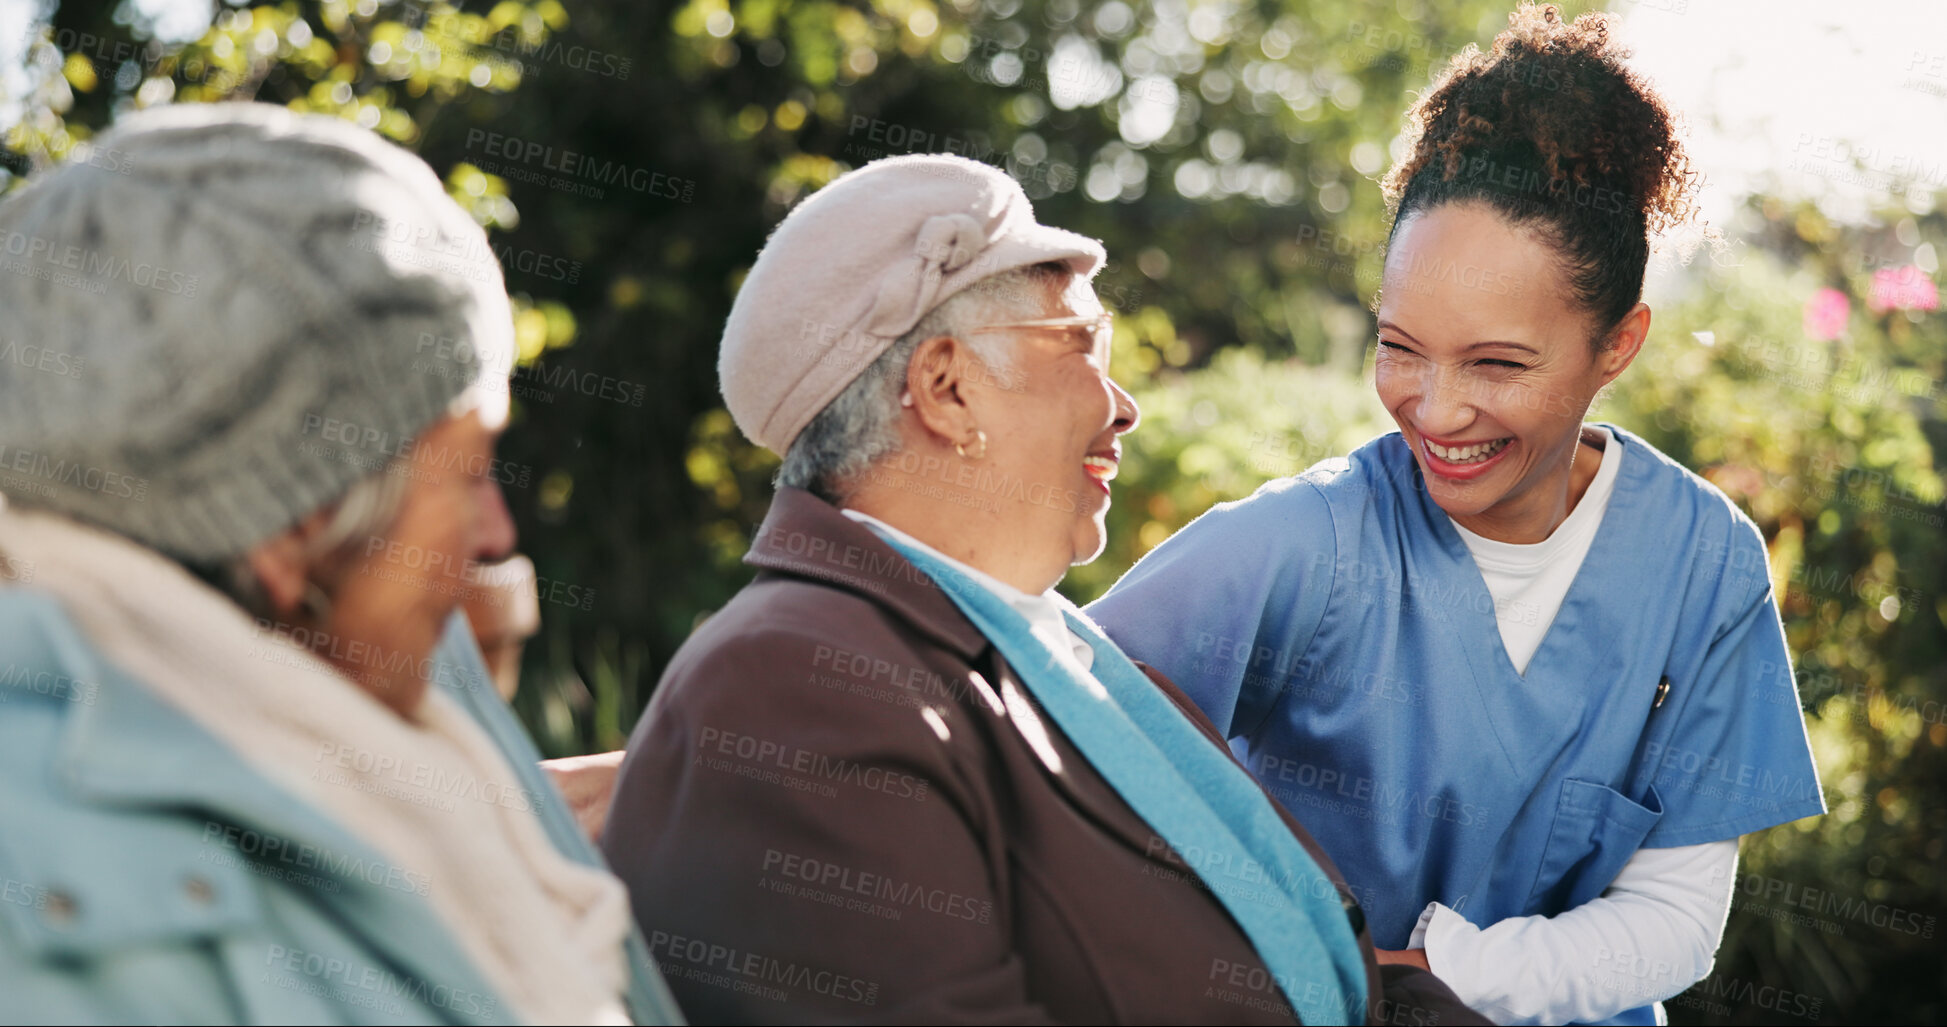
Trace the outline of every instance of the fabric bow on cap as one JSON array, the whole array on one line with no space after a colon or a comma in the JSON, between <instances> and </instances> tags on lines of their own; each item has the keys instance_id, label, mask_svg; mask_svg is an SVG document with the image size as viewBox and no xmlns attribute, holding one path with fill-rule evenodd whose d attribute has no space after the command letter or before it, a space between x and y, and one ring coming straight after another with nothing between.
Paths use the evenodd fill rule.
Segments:
<instances>
[{"instance_id":1,"label":"fabric bow on cap","mask_svg":"<svg viewBox=\"0 0 1947 1027\"><path fill-rule=\"evenodd\" d=\"M887 274L882 281L876 302L866 324L867 331L883 337L898 337L911 330L925 314L933 308L944 276L968 265L988 244L988 230L978 219L964 213L931 216L922 224L914 244L914 261L905 268Z\"/></svg>"}]
</instances>

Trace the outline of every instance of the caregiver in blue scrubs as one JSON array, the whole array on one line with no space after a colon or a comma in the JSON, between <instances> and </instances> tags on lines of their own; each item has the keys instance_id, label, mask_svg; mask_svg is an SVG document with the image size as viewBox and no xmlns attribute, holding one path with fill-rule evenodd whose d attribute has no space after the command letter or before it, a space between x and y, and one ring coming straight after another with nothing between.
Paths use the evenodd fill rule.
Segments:
<instances>
[{"instance_id":1,"label":"caregiver in blue scrubs","mask_svg":"<svg viewBox=\"0 0 1947 1027\"><path fill-rule=\"evenodd\" d=\"M1640 298L1650 232L1685 220L1693 176L1661 100L1624 67L1601 14L1563 24L1552 9L1522 8L1489 54L1464 53L1409 115L1411 149L1385 182L1395 214L1378 308L1375 386L1400 430L1204 515L1148 555L1089 611L1127 653L1174 678L1231 739L1234 750L1319 839L1354 887L1378 945L1437 973L1470 1005L1500 1022L1655 1022L1660 1002L1707 975L1729 909L1739 836L1824 811L1758 529L1719 491L1622 428L1583 422L1592 399L1636 358L1652 319Z\"/></svg>"}]
</instances>

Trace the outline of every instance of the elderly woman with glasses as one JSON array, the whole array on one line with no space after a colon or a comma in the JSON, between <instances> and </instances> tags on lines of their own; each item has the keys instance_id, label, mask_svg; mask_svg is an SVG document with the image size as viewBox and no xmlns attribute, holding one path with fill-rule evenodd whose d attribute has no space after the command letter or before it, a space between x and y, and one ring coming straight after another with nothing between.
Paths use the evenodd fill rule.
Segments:
<instances>
[{"instance_id":1,"label":"elderly woman with glasses","mask_svg":"<svg viewBox=\"0 0 1947 1027\"><path fill-rule=\"evenodd\" d=\"M1 345L38 348L0 378L0 883L0 1008L18 1022L590 1023L673 1020L677 1014L631 928L627 898L535 764L535 752L496 694L457 610L476 561L504 556L515 542L492 451L506 415L511 313L483 234L420 160L347 123L254 104L172 108L133 116L101 139L127 174L72 164L0 202L0 243L13 255L0 275Z\"/></svg>"},{"instance_id":2,"label":"elderly woman with glasses","mask_svg":"<svg viewBox=\"0 0 1947 1027\"><path fill-rule=\"evenodd\" d=\"M1426 973L1377 967L1358 908L1323 855L1235 761L1179 691L1140 670L1053 589L1068 568L1100 553L1121 435L1137 426L1137 405L1108 375L1110 324L1088 282L1104 257L1096 241L1037 224L1026 197L1009 177L976 161L928 156L880 161L834 181L791 212L766 245L736 298L719 363L728 407L745 434L784 457L776 499L746 558L759 575L680 649L634 734L611 805L604 846L672 989L697 1021L1106 1022L1470 1022L1473 1016Z\"/></svg>"}]
</instances>

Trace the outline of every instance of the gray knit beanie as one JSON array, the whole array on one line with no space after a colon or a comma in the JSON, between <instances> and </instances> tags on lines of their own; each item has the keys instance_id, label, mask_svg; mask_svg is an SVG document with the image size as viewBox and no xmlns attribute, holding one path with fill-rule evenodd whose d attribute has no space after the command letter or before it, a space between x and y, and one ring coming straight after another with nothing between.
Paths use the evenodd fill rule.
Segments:
<instances>
[{"instance_id":1,"label":"gray knit beanie","mask_svg":"<svg viewBox=\"0 0 1947 1027\"><path fill-rule=\"evenodd\" d=\"M503 398L513 356L512 321L501 274L483 233L420 159L346 122L260 104L177 105L132 115L95 140L89 159L72 161L0 202L0 489L11 503L53 509L107 528L179 559L214 561L238 556L412 451L413 439L475 386Z\"/></svg>"}]
</instances>

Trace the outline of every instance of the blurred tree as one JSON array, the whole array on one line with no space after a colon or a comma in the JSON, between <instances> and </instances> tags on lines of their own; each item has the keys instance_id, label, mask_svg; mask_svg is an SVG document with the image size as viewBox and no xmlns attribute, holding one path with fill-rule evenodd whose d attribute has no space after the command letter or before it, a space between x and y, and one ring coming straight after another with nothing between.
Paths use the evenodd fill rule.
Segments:
<instances>
[{"instance_id":1,"label":"blurred tree","mask_svg":"<svg viewBox=\"0 0 1947 1027\"><path fill-rule=\"evenodd\" d=\"M520 418L502 448L531 484L508 497L552 601L519 706L554 753L620 744L665 661L696 621L748 579L736 563L767 502L775 458L744 443L720 409L714 371L717 335L737 284L770 229L794 201L847 168L893 152L953 151L1002 166L1023 183L1047 220L1104 238L1113 258L1098 287L1130 329L1118 370L1126 376L1197 365L1232 343L1348 369L1357 366L1366 330L1361 291L1375 282L1385 222L1377 192L1362 180L1382 170L1407 95L1464 43L1492 36L1506 13L1501 3L1211 4L996 0L918 0L561 4L551 0L507 0L478 6L403 0L214 6L209 30L183 44L160 40L134 4L65 3L51 14L32 63L40 86L6 139L18 170L68 154L120 110L163 102L255 98L349 117L419 150L490 229L521 311Z\"/></svg>"},{"instance_id":2,"label":"blurred tree","mask_svg":"<svg viewBox=\"0 0 1947 1027\"><path fill-rule=\"evenodd\" d=\"M13 95L0 95L7 187L57 159L88 159L87 139L124 110L166 102L255 99L333 113L369 126L421 152L492 235L516 302L523 363L502 456L520 472L508 496L541 578L544 636L530 648L520 709L546 750L559 755L620 745L669 656L695 623L749 579L737 562L767 504L776 459L743 441L718 403L715 342L738 285L766 235L793 203L844 170L889 153L951 151L999 165L1023 183L1045 220L1105 239L1112 260L1097 288L1119 313L1114 366L1146 410L1117 484L1109 552L1063 585L1078 600L1095 596L1142 553L1207 507L1350 448L1390 424L1362 379L1386 219L1373 179L1393 160L1403 109L1452 53L1499 31L1508 2L1393 0L1324 5L1282 0L686 0L682 2L326 0L210 5L208 28L171 41L135 2L46 4ZM1659 307L1650 346L1599 410L1713 479L1764 528L1832 815L1768 834L1749 848L1718 972L1671 1008L1678 1022L1940 1019L1936 923L1947 812L1940 789L1947 736L1947 548L1942 542L1943 322L1927 305L1944 217L1896 209L1876 226L1834 226L1812 208L1759 198L1732 225L1742 263L1695 268L1687 294Z\"/></svg>"},{"instance_id":3,"label":"blurred tree","mask_svg":"<svg viewBox=\"0 0 1947 1027\"><path fill-rule=\"evenodd\" d=\"M1688 294L1659 314L1654 344L1611 395L1606 413L1710 479L1755 517L1770 543L1771 567L1830 813L1761 835L1747 847L1718 968L1672 1014L1709 1022L1777 1022L1781 1017L1873 1022L1936 1022L1947 1012L1938 978L1942 951L1935 935L1947 895L1937 868L1947 848L1947 550L1940 453L1947 442L1947 326L1937 312L1935 240L1947 240L1947 214L1892 208L1874 225L1831 224L1815 206L1759 197L1737 219L1739 264L1712 266L1688 278ZM1756 990L1773 984L1773 1005Z\"/></svg>"}]
</instances>

